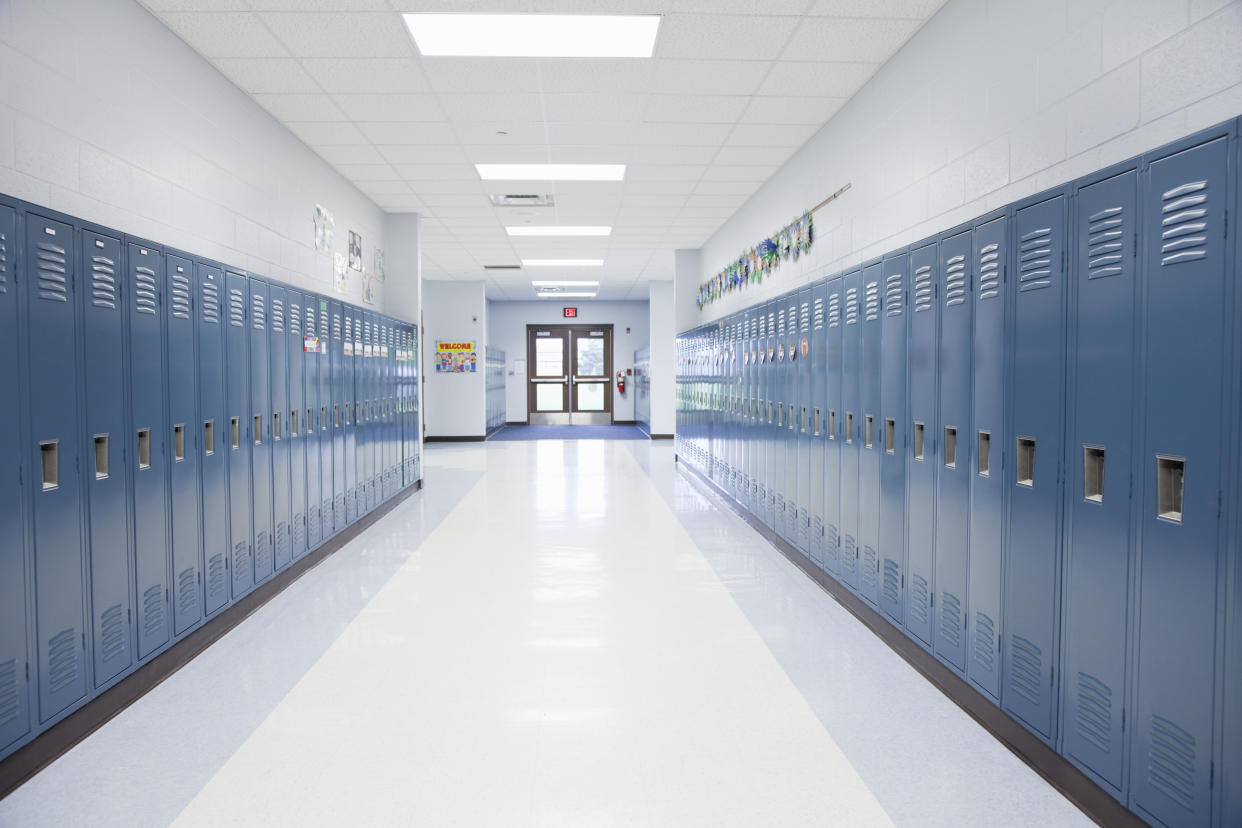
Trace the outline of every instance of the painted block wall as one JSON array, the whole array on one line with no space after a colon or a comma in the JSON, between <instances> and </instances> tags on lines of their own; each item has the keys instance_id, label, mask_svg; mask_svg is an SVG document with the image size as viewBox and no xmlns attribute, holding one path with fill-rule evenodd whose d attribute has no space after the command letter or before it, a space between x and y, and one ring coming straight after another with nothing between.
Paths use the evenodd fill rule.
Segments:
<instances>
[{"instance_id":1,"label":"painted block wall","mask_svg":"<svg viewBox=\"0 0 1242 828\"><path fill-rule=\"evenodd\" d=\"M1010 202L1242 114L1242 3L1217 0L1079 0L1055 3L1024 0L951 0L704 245L694 277L677 271L677 328L681 332L952 226ZM698 311L697 286L751 246L848 182L853 189L815 216L816 246L798 261L787 260L773 277Z\"/></svg>"},{"instance_id":2,"label":"painted block wall","mask_svg":"<svg viewBox=\"0 0 1242 828\"><path fill-rule=\"evenodd\" d=\"M651 375L650 398L651 415L650 426L652 434L673 434L675 430L675 396L676 386L675 337L674 285L672 281L650 282L649 291L649 312Z\"/></svg>"},{"instance_id":3,"label":"painted block wall","mask_svg":"<svg viewBox=\"0 0 1242 828\"><path fill-rule=\"evenodd\" d=\"M134 0L0 0L0 191L309 290L334 295L331 253L314 251L313 209L319 202L335 215L334 251L346 254L350 229L362 235L364 265L371 270L375 245L384 245L384 212ZM361 273L351 270L343 299L363 306ZM384 311L382 283L376 288L375 310Z\"/></svg>"},{"instance_id":4,"label":"painted block wall","mask_svg":"<svg viewBox=\"0 0 1242 828\"><path fill-rule=\"evenodd\" d=\"M486 432L486 375L484 369L484 348L487 343L487 303L485 295L485 283L481 281L429 281L422 285L422 314L424 322L420 343L423 378L423 425L425 437L483 437ZM435 373L436 341L474 340L476 344L478 360L476 373Z\"/></svg>"},{"instance_id":5,"label":"painted block wall","mask_svg":"<svg viewBox=\"0 0 1242 828\"><path fill-rule=\"evenodd\" d=\"M561 302L547 301L512 302L500 301L489 303L488 330L488 344L506 351L506 416L508 422L527 422L526 371L515 373L514 360L526 361L526 324L612 324L614 328L613 357L613 372L632 367L634 351L649 344L649 318L648 303L644 301L580 301L576 304L579 316L575 319L564 319L562 312L569 299ZM616 394L614 385L613 414L614 420L634 420L634 395L628 385L625 395ZM668 348L673 348L671 335Z\"/></svg>"}]
</instances>

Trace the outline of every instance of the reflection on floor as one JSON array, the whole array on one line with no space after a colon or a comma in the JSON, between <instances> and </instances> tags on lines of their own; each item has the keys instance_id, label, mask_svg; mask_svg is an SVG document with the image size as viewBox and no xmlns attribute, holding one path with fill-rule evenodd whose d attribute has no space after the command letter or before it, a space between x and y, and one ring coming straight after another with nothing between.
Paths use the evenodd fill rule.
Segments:
<instances>
[{"instance_id":1,"label":"reflection on floor","mask_svg":"<svg viewBox=\"0 0 1242 828\"><path fill-rule=\"evenodd\" d=\"M503 427L488 438L491 441L573 440L648 440L649 436L633 425L508 425Z\"/></svg>"},{"instance_id":2,"label":"reflection on floor","mask_svg":"<svg viewBox=\"0 0 1242 828\"><path fill-rule=\"evenodd\" d=\"M1087 825L1081 814L918 675L742 522L675 469L667 442L555 441L432 445L426 451L426 487L0 805L0 825L216 825L223 824L540 826Z\"/></svg>"}]
</instances>

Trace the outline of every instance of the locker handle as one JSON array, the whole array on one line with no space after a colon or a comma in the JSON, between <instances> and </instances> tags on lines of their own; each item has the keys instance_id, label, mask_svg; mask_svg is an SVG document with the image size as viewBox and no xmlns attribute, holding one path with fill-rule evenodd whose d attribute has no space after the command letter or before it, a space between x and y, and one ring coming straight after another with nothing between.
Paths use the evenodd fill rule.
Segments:
<instances>
[{"instance_id":1,"label":"locker handle","mask_svg":"<svg viewBox=\"0 0 1242 828\"><path fill-rule=\"evenodd\" d=\"M1083 477L1084 499L1088 501L1098 503L1103 502L1103 496L1105 461L1105 448L1101 446L1083 445Z\"/></svg>"},{"instance_id":2,"label":"locker handle","mask_svg":"<svg viewBox=\"0 0 1242 828\"><path fill-rule=\"evenodd\" d=\"M240 446L240 417L232 417L230 425L231 448L234 450L238 450Z\"/></svg>"},{"instance_id":3,"label":"locker handle","mask_svg":"<svg viewBox=\"0 0 1242 828\"><path fill-rule=\"evenodd\" d=\"M925 427L924 423L915 421L914 425L913 444L913 453L914 459L921 461L925 459Z\"/></svg>"},{"instance_id":4,"label":"locker handle","mask_svg":"<svg viewBox=\"0 0 1242 828\"><path fill-rule=\"evenodd\" d=\"M944 463L947 468L956 468L956 451L957 431L956 427L945 426L944 431Z\"/></svg>"},{"instance_id":5,"label":"locker handle","mask_svg":"<svg viewBox=\"0 0 1242 828\"><path fill-rule=\"evenodd\" d=\"M214 443L214 420L209 419L204 421L204 438L203 442L205 455L209 456L215 454Z\"/></svg>"},{"instance_id":6,"label":"locker handle","mask_svg":"<svg viewBox=\"0 0 1242 828\"><path fill-rule=\"evenodd\" d=\"M867 414L865 417L865 436L864 443L865 447L869 449L873 448L873 415Z\"/></svg>"},{"instance_id":7,"label":"locker handle","mask_svg":"<svg viewBox=\"0 0 1242 828\"><path fill-rule=\"evenodd\" d=\"M885 423L885 452L888 454L895 454L895 418L886 418Z\"/></svg>"},{"instance_id":8,"label":"locker handle","mask_svg":"<svg viewBox=\"0 0 1242 828\"><path fill-rule=\"evenodd\" d=\"M852 444L853 440L853 412L846 412L845 435L845 444Z\"/></svg>"},{"instance_id":9,"label":"locker handle","mask_svg":"<svg viewBox=\"0 0 1242 828\"><path fill-rule=\"evenodd\" d=\"M57 489L59 485L58 478L58 440L40 441L40 451L42 471L42 491L48 491Z\"/></svg>"},{"instance_id":10,"label":"locker handle","mask_svg":"<svg viewBox=\"0 0 1242 828\"><path fill-rule=\"evenodd\" d=\"M149 469L151 465L150 454L150 428L138 429L137 435L138 447L138 466L139 470L144 470Z\"/></svg>"},{"instance_id":11,"label":"locker handle","mask_svg":"<svg viewBox=\"0 0 1242 828\"><path fill-rule=\"evenodd\" d=\"M174 443L174 462L180 462L185 460L185 440L184 436L185 428L183 423L174 425L173 431Z\"/></svg>"},{"instance_id":12,"label":"locker handle","mask_svg":"<svg viewBox=\"0 0 1242 828\"><path fill-rule=\"evenodd\" d=\"M1183 518L1183 507L1185 458L1157 454L1157 518L1167 521L1181 523Z\"/></svg>"},{"instance_id":13,"label":"locker handle","mask_svg":"<svg viewBox=\"0 0 1242 828\"><path fill-rule=\"evenodd\" d=\"M252 434L254 444L258 445L262 443L262 429L263 431L262 415L256 414L253 418L253 430Z\"/></svg>"},{"instance_id":14,"label":"locker handle","mask_svg":"<svg viewBox=\"0 0 1242 828\"><path fill-rule=\"evenodd\" d=\"M106 479L109 477L109 434L96 434L94 440L95 480Z\"/></svg>"},{"instance_id":15,"label":"locker handle","mask_svg":"<svg viewBox=\"0 0 1242 828\"><path fill-rule=\"evenodd\" d=\"M1034 479L1036 442L1034 438L1018 436L1017 441L1016 468L1016 484L1025 487L1033 487Z\"/></svg>"},{"instance_id":16,"label":"locker handle","mask_svg":"<svg viewBox=\"0 0 1242 828\"><path fill-rule=\"evenodd\" d=\"M980 477L990 477L990 432L985 430L978 431L977 472Z\"/></svg>"}]
</instances>

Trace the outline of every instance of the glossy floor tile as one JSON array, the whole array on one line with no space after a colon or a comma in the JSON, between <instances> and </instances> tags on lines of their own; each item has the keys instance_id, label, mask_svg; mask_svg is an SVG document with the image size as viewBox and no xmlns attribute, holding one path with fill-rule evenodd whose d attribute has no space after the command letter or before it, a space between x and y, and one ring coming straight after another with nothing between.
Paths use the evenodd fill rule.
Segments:
<instances>
[{"instance_id":1,"label":"glossy floor tile","mask_svg":"<svg viewBox=\"0 0 1242 828\"><path fill-rule=\"evenodd\" d=\"M0 825L506 825L1085 825L1083 817L738 519L675 469L668 444L580 440L428 446L426 488L267 605L197 659L0 804Z\"/></svg>"}]
</instances>

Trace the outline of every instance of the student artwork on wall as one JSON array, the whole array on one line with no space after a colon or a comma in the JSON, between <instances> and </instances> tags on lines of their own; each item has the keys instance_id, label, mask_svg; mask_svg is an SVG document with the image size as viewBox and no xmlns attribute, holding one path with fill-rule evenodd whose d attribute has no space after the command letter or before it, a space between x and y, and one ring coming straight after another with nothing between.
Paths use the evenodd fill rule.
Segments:
<instances>
[{"instance_id":1,"label":"student artwork on wall","mask_svg":"<svg viewBox=\"0 0 1242 828\"><path fill-rule=\"evenodd\" d=\"M313 213L315 251L326 252L331 249L334 227L334 220L331 214L324 206L316 204Z\"/></svg>"},{"instance_id":2,"label":"student artwork on wall","mask_svg":"<svg viewBox=\"0 0 1242 828\"><path fill-rule=\"evenodd\" d=\"M375 297L374 294L374 282L376 277L374 273L368 273L364 272L362 278L362 298L365 303L370 304L374 304Z\"/></svg>"},{"instance_id":3,"label":"student artwork on wall","mask_svg":"<svg viewBox=\"0 0 1242 828\"><path fill-rule=\"evenodd\" d=\"M362 262L362 245L360 236L352 231L349 231L349 238L348 250L349 258L349 268L357 271L361 271L363 267Z\"/></svg>"},{"instance_id":4,"label":"student artwork on wall","mask_svg":"<svg viewBox=\"0 0 1242 828\"><path fill-rule=\"evenodd\" d=\"M436 373L475 373L477 366L477 354L474 341L436 341Z\"/></svg>"},{"instance_id":5,"label":"student artwork on wall","mask_svg":"<svg viewBox=\"0 0 1242 828\"><path fill-rule=\"evenodd\" d=\"M384 251L377 247L374 250L374 260L372 277L381 282L386 281L386 275L384 261Z\"/></svg>"},{"instance_id":6,"label":"student artwork on wall","mask_svg":"<svg viewBox=\"0 0 1242 828\"><path fill-rule=\"evenodd\" d=\"M348 272L346 258L343 254L337 253L333 253L333 280L336 291L340 294L344 294L348 287Z\"/></svg>"}]
</instances>

